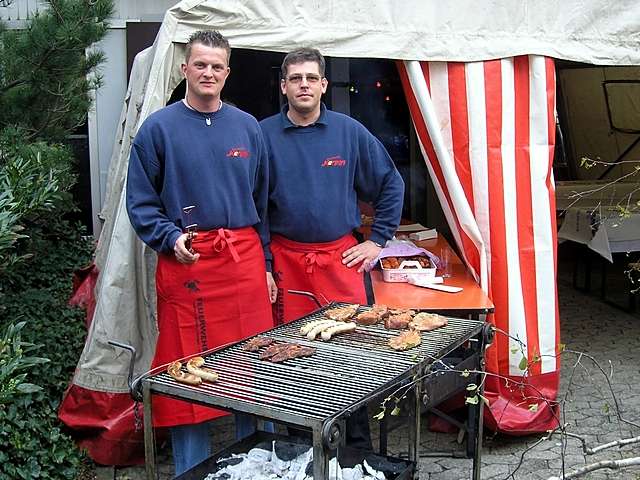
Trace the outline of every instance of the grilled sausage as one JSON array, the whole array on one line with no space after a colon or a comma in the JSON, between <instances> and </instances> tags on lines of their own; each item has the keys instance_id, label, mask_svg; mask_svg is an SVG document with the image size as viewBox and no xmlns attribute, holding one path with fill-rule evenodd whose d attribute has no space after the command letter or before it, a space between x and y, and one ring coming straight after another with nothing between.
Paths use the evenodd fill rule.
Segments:
<instances>
[{"instance_id":1,"label":"grilled sausage","mask_svg":"<svg viewBox=\"0 0 640 480\"><path fill-rule=\"evenodd\" d=\"M340 333L348 332L356 330L357 323L349 322L347 323L341 323L335 326L331 326L325 330L321 333L322 340L326 341L330 340L333 335Z\"/></svg>"},{"instance_id":2,"label":"grilled sausage","mask_svg":"<svg viewBox=\"0 0 640 480\"><path fill-rule=\"evenodd\" d=\"M331 320L327 320L317 325L310 330L307 335L307 339L311 340L315 340L316 337L322 332L328 328L343 323L337 321Z\"/></svg>"},{"instance_id":3,"label":"grilled sausage","mask_svg":"<svg viewBox=\"0 0 640 480\"><path fill-rule=\"evenodd\" d=\"M203 358L199 356L197 356L190 359L187 363L186 367L188 372L199 377L203 380L211 382L218 380L218 374L211 369L203 367L205 362Z\"/></svg>"},{"instance_id":4,"label":"grilled sausage","mask_svg":"<svg viewBox=\"0 0 640 480\"><path fill-rule=\"evenodd\" d=\"M330 321L325 318L317 320L311 321L307 323L300 328L300 333L304 335L306 335L315 327L321 324L321 323L325 323Z\"/></svg>"},{"instance_id":5,"label":"grilled sausage","mask_svg":"<svg viewBox=\"0 0 640 480\"><path fill-rule=\"evenodd\" d=\"M178 361L171 363L167 369L168 374L178 382L193 385L198 385L202 383L202 379L198 376L188 373L186 373L181 370L182 364Z\"/></svg>"}]
</instances>

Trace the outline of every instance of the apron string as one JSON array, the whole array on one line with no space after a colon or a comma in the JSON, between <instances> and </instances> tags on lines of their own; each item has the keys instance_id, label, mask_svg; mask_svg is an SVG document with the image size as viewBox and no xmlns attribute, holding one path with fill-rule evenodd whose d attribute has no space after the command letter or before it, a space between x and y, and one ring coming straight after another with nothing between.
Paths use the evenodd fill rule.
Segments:
<instances>
[{"instance_id":1,"label":"apron string","mask_svg":"<svg viewBox=\"0 0 640 480\"><path fill-rule=\"evenodd\" d=\"M217 231L217 234L213 242L213 251L220 253L226 247L228 247L234 261L236 263L240 262L240 257L233 243L237 240L237 238L234 232L220 227Z\"/></svg>"},{"instance_id":2,"label":"apron string","mask_svg":"<svg viewBox=\"0 0 640 480\"><path fill-rule=\"evenodd\" d=\"M327 257L331 257L331 254L329 252L318 251L314 252L309 252L303 255L302 256L302 261L306 268L306 273L311 274L314 272L315 266L317 266L320 268L324 268L328 263Z\"/></svg>"}]
</instances>

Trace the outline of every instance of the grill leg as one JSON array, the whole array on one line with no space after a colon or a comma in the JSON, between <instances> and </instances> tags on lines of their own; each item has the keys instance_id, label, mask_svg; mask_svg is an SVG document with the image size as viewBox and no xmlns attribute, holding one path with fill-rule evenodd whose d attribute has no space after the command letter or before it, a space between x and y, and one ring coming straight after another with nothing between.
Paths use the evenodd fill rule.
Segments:
<instances>
[{"instance_id":1,"label":"grill leg","mask_svg":"<svg viewBox=\"0 0 640 480\"><path fill-rule=\"evenodd\" d=\"M473 480L480 480L481 476L481 458L482 448L483 426L483 419L484 401L480 400L477 405L474 406L475 417L473 420L473 435L470 434L468 438L468 445L471 444L471 448L473 460ZM484 395L484 389L483 385L479 389L479 394ZM484 368L484 361L482 361L483 364L482 368ZM478 380L481 381L480 375Z\"/></svg>"},{"instance_id":2,"label":"grill leg","mask_svg":"<svg viewBox=\"0 0 640 480\"><path fill-rule=\"evenodd\" d=\"M419 479L419 451L420 445L421 411L421 407L420 403L421 399L420 393L421 387L420 382L416 382L413 392L413 400L412 405L409 410L408 423L409 435L408 456L410 461L415 463L414 479Z\"/></svg>"},{"instance_id":3,"label":"grill leg","mask_svg":"<svg viewBox=\"0 0 640 480\"><path fill-rule=\"evenodd\" d=\"M314 480L329 480L329 457L327 449L324 446L322 431L321 426L313 428L313 476Z\"/></svg>"},{"instance_id":4,"label":"grill leg","mask_svg":"<svg viewBox=\"0 0 640 480\"><path fill-rule=\"evenodd\" d=\"M380 433L379 444L379 451L380 455L387 456L388 436L388 425L386 417L383 417L379 422Z\"/></svg>"},{"instance_id":5,"label":"grill leg","mask_svg":"<svg viewBox=\"0 0 640 480\"><path fill-rule=\"evenodd\" d=\"M472 405L470 411L468 427L471 429L467 440L467 450L468 456L472 456L473 460L473 480L480 480L481 476L481 462L483 434L483 418L484 402L481 398L477 405ZM492 342L493 338L493 334L489 327L485 325L480 341L475 343L477 349L477 371L484 371L486 367L485 356L486 349ZM484 392L484 377L480 374L476 376L476 384L479 385L478 394L483 398Z\"/></svg>"},{"instance_id":6,"label":"grill leg","mask_svg":"<svg viewBox=\"0 0 640 480\"><path fill-rule=\"evenodd\" d=\"M145 457L147 480L157 480L156 464L155 459L155 445L152 418L151 396L149 384L143 381L143 385L144 427Z\"/></svg>"}]
</instances>

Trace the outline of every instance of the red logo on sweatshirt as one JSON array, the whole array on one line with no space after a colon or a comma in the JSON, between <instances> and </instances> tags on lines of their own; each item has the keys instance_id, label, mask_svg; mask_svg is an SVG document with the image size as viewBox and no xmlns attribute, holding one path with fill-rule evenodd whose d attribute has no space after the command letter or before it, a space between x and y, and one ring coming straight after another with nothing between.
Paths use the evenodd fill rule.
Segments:
<instances>
[{"instance_id":1,"label":"red logo on sweatshirt","mask_svg":"<svg viewBox=\"0 0 640 480\"><path fill-rule=\"evenodd\" d=\"M324 167L344 167L346 164L346 160L343 159L338 155L334 156L332 156L327 158L322 162L321 166Z\"/></svg>"},{"instance_id":2,"label":"red logo on sweatshirt","mask_svg":"<svg viewBox=\"0 0 640 480\"><path fill-rule=\"evenodd\" d=\"M232 157L247 158L251 155L250 154L248 150L244 148L233 148L228 151L226 155L228 157Z\"/></svg>"}]
</instances>

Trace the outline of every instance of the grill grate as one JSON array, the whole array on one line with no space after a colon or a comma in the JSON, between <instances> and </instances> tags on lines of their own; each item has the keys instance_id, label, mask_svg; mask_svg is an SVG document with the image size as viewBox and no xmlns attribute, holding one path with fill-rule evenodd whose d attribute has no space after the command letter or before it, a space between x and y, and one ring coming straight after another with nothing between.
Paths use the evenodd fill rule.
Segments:
<instances>
[{"instance_id":1,"label":"grill grate","mask_svg":"<svg viewBox=\"0 0 640 480\"><path fill-rule=\"evenodd\" d=\"M268 410L275 418L278 412L320 419L325 419L345 411L358 402L377 395L390 386L408 378L420 368L436 361L481 331L483 322L448 317L449 325L430 332L422 332L422 343L419 347L403 352L393 351L386 342L401 331L387 330L382 326L358 326L354 332L337 335L328 342L309 341L299 333L300 327L310 321L322 318L324 310L345 304L334 303L291 323L277 327L259 335L318 348L312 357L293 359L277 364L258 359L259 352L243 352L242 347L248 339L205 356L205 365L219 373L219 381L193 386L180 384L164 372L150 378L151 388L178 397L190 392L190 396L207 404L207 397L222 398L252 406L246 411L255 411L255 407ZM370 307L360 307L361 311Z\"/></svg>"}]
</instances>

